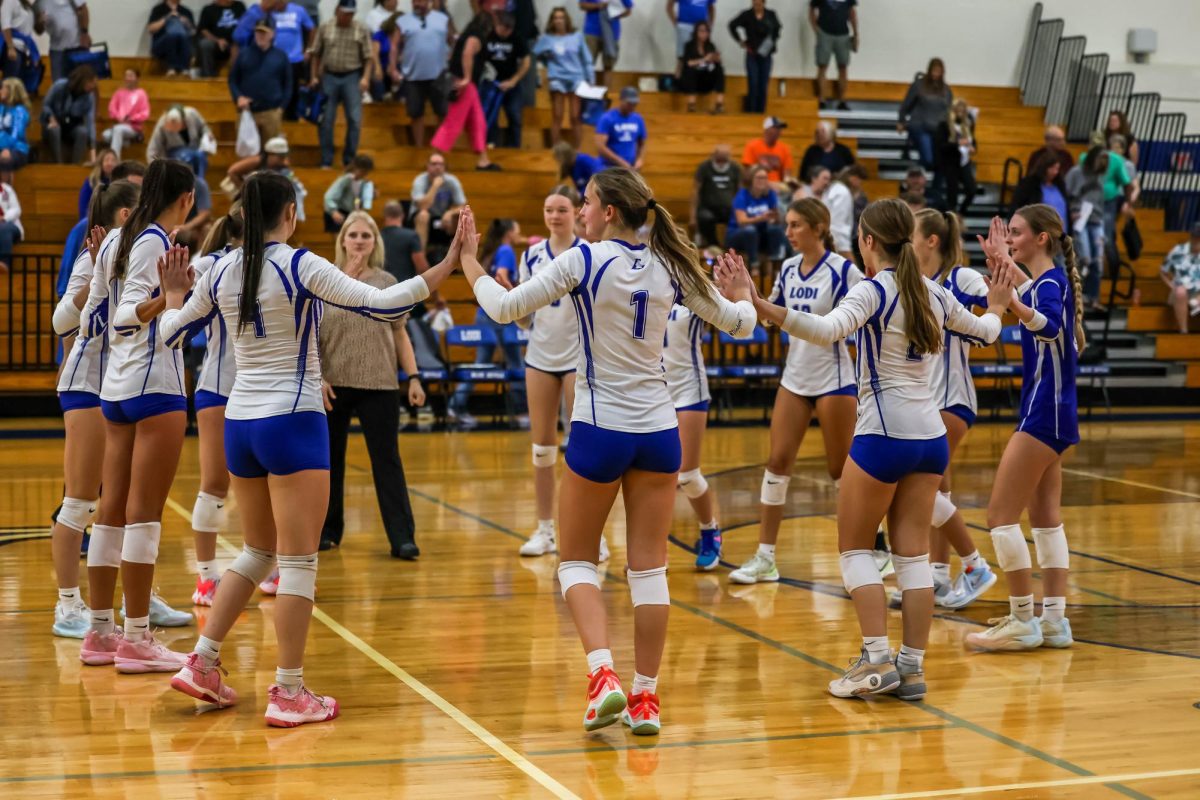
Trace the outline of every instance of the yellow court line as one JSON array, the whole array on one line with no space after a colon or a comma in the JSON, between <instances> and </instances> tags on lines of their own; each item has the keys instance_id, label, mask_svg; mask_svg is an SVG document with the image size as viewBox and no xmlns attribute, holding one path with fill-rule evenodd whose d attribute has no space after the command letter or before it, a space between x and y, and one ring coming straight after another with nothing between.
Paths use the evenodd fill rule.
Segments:
<instances>
[{"instance_id":1,"label":"yellow court line","mask_svg":"<svg viewBox=\"0 0 1200 800\"><path fill-rule=\"evenodd\" d=\"M1119 783L1200 775L1200 768L1165 770L1166 771L1089 776L1033 782L976 786L949 789L874 795L858 795L835 798L835 800L913 800L917 798L946 797L1060 787L1100 784Z\"/></svg>"},{"instance_id":2,"label":"yellow court line","mask_svg":"<svg viewBox=\"0 0 1200 800\"><path fill-rule=\"evenodd\" d=\"M493 751L541 785L555 797L581 799L572 792L455 706L314 605L312 616L357 650L395 677ZM166 502L169 507L190 524L192 513L172 498L168 497ZM241 552L223 536L218 536L218 542L229 554L236 555Z\"/></svg>"},{"instance_id":3,"label":"yellow court line","mask_svg":"<svg viewBox=\"0 0 1200 800\"><path fill-rule=\"evenodd\" d=\"M1194 493L1146 483L1108 476L1087 471L1063 467L1061 472L1137 487L1191 498L1200 500L1200 493Z\"/></svg>"}]
</instances>

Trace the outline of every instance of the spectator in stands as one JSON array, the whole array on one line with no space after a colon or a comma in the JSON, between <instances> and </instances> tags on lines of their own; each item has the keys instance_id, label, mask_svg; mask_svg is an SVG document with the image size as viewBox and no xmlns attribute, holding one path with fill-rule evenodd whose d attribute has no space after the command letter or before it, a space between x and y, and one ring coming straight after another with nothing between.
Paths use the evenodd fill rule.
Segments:
<instances>
[{"instance_id":1,"label":"spectator in stands","mask_svg":"<svg viewBox=\"0 0 1200 800\"><path fill-rule=\"evenodd\" d=\"M633 0L580 0L579 5L585 12L583 32L593 63L598 56L601 60L601 71L597 73L598 82L611 89L612 72L619 57L619 44L621 32L620 20L632 14ZM615 12L614 10L622 7L623 11Z\"/></svg>"},{"instance_id":2,"label":"spectator in stands","mask_svg":"<svg viewBox=\"0 0 1200 800\"><path fill-rule=\"evenodd\" d=\"M282 130L284 109L292 94L291 81L294 74L285 52L274 45L276 33L272 16L264 16L255 23L253 44L240 48L228 75L230 93L239 111L250 110L263 142L279 135Z\"/></svg>"},{"instance_id":3,"label":"spectator in stands","mask_svg":"<svg viewBox=\"0 0 1200 800\"><path fill-rule=\"evenodd\" d=\"M214 0L202 9L198 25L197 56L201 77L212 77L217 76L221 65L229 59L234 45L234 33L240 19L246 11L244 3L239 0Z\"/></svg>"},{"instance_id":4,"label":"spectator in stands","mask_svg":"<svg viewBox=\"0 0 1200 800\"><path fill-rule=\"evenodd\" d=\"M775 12L766 8L766 0L752 0L750 8L743 11L730 22L728 27L731 35L746 52L745 65L747 80L747 92L743 110L748 113L763 113L766 109L766 100L772 69L773 59L782 26Z\"/></svg>"},{"instance_id":5,"label":"spectator in stands","mask_svg":"<svg viewBox=\"0 0 1200 800\"><path fill-rule=\"evenodd\" d=\"M289 159L289 143L285 137L278 136L267 141L259 155L248 157L233 163L228 169L226 175L221 184L221 190L231 197L235 196L240 190L246 178L255 171L271 171L287 177L292 183L296 191L297 219L302 223L306 218L304 200L307 193L305 188L293 171Z\"/></svg>"},{"instance_id":6,"label":"spectator in stands","mask_svg":"<svg viewBox=\"0 0 1200 800\"><path fill-rule=\"evenodd\" d=\"M29 154L29 145L27 137L27 129L31 118L29 97L21 80L17 78L6 78L0 85L0 169L15 170L27 163Z\"/></svg>"},{"instance_id":7,"label":"spectator in stands","mask_svg":"<svg viewBox=\"0 0 1200 800\"><path fill-rule=\"evenodd\" d=\"M552 154L559 167L558 181L573 184L581 197L587 184L595 173L605 168L603 162L598 158L585 153L579 153L568 143L561 141L552 146Z\"/></svg>"},{"instance_id":8,"label":"spectator in stands","mask_svg":"<svg viewBox=\"0 0 1200 800\"><path fill-rule=\"evenodd\" d=\"M1124 161L1126 173L1129 178L1129 185L1126 195L1128 208L1122 208L1122 213L1127 214L1132 211L1132 205L1137 203L1140 196L1141 187L1137 167L1135 161L1129 152L1128 141L1121 134L1110 134L1107 138L1106 144L1109 152Z\"/></svg>"},{"instance_id":9,"label":"spectator in stands","mask_svg":"<svg viewBox=\"0 0 1200 800\"><path fill-rule=\"evenodd\" d=\"M695 37L695 27L702 22L708 29L706 40L711 40L711 30L715 17L716 0L666 0L666 12L676 31L676 78L682 78L686 65L687 58L685 53L687 46Z\"/></svg>"},{"instance_id":10,"label":"spectator in stands","mask_svg":"<svg viewBox=\"0 0 1200 800\"><path fill-rule=\"evenodd\" d=\"M412 0L413 11L398 18L389 55L389 74L395 83L403 83L407 113L411 121L411 134L414 145L420 149L425 143L424 107L428 103L439 120L446 116L448 99L438 78L445 70L452 42L450 18L444 12L430 9L430 0Z\"/></svg>"},{"instance_id":11,"label":"spectator in stands","mask_svg":"<svg viewBox=\"0 0 1200 800\"><path fill-rule=\"evenodd\" d=\"M1086 306L1090 307L1098 301L1105 255L1104 200L1104 177L1107 171L1110 154L1098 145L1090 149L1080 163L1069 170L1065 181L1068 192L1072 222L1072 234L1076 252L1083 265L1082 292ZM1085 204L1091 207L1086 219L1080 220Z\"/></svg>"},{"instance_id":12,"label":"spectator in stands","mask_svg":"<svg viewBox=\"0 0 1200 800\"><path fill-rule=\"evenodd\" d=\"M11 184L13 177L12 171L0 171L0 265L6 273L12 262L12 255L16 244L23 240L24 232L21 220L21 207L15 190Z\"/></svg>"},{"instance_id":13,"label":"spectator in stands","mask_svg":"<svg viewBox=\"0 0 1200 800\"><path fill-rule=\"evenodd\" d=\"M453 79L453 95L445 117L431 141L432 147L445 153L451 151L463 131L467 133L472 151L476 154L476 171L498 171L502 168L490 160L487 148L487 125L480 98L479 85L485 66L484 42L492 31L492 16L486 12L478 14L464 30L456 42L450 60L448 69Z\"/></svg>"},{"instance_id":14,"label":"spectator in stands","mask_svg":"<svg viewBox=\"0 0 1200 800\"><path fill-rule=\"evenodd\" d=\"M498 108L489 128L488 143L518 149L521 145L522 121L525 102L520 85L531 64L531 57L526 43L515 34L515 16L509 12L501 10L493 15L494 23L493 32L486 38L483 56L494 71L495 88L500 94L499 107L503 109L507 123L507 136L505 142L501 143Z\"/></svg>"},{"instance_id":15,"label":"spectator in stands","mask_svg":"<svg viewBox=\"0 0 1200 800\"><path fill-rule=\"evenodd\" d=\"M644 120L637 110L641 95L635 87L628 86L621 89L619 106L604 113L596 125L595 141L598 153L605 165L623 167L639 172L643 166L643 153L647 136L647 131Z\"/></svg>"},{"instance_id":16,"label":"spectator in stands","mask_svg":"<svg viewBox=\"0 0 1200 800\"><path fill-rule=\"evenodd\" d=\"M89 11L86 0L45 0L37 5L42 15L42 25L49 36L49 52L52 81L64 77L67 71L65 56L67 51L78 48L89 48L92 42L89 33Z\"/></svg>"},{"instance_id":17,"label":"spectator in stands","mask_svg":"<svg viewBox=\"0 0 1200 800\"><path fill-rule=\"evenodd\" d=\"M210 188L205 180L197 178L194 184L194 201L183 225L178 228L176 234L176 243L190 248L194 251L200 246L204 239L212 219L212 201Z\"/></svg>"},{"instance_id":18,"label":"spectator in stands","mask_svg":"<svg viewBox=\"0 0 1200 800\"><path fill-rule=\"evenodd\" d=\"M727 247L745 255L748 265L758 264L760 253L765 259L777 259L782 256L785 242L784 233L780 221L778 196L772 188L768 171L760 166L750 170L749 187L740 189L734 197L726 238Z\"/></svg>"},{"instance_id":19,"label":"spectator in stands","mask_svg":"<svg viewBox=\"0 0 1200 800\"><path fill-rule=\"evenodd\" d=\"M74 69L69 77L55 81L44 99L40 116L44 142L53 161L59 163L67 163L63 144L70 146L70 163L77 164L94 159L95 133L95 94L97 80L94 72L90 66L84 65Z\"/></svg>"},{"instance_id":20,"label":"spectator in stands","mask_svg":"<svg viewBox=\"0 0 1200 800\"><path fill-rule=\"evenodd\" d=\"M718 223L726 222L732 215L734 198L740 187L741 172L732 159L732 147L728 144L718 144L709 159L701 163L695 171L691 203L690 223L696 230L701 248L719 244L716 227Z\"/></svg>"},{"instance_id":21,"label":"spectator in stands","mask_svg":"<svg viewBox=\"0 0 1200 800\"><path fill-rule=\"evenodd\" d=\"M255 36L254 32L258 22L265 16L270 16L274 22L275 34L274 45L287 54L292 70L290 97L284 106L284 118L291 120L297 119L296 110L300 87L305 84L306 51L315 32L316 24L308 11L300 4L286 0L262 0L256 5L251 5L242 16L234 32L234 41L241 49L250 46Z\"/></svg>"},{"instance_id":22,"label":"spectator in stands","mask_svg":"<svg viewBox=\"0 0 1200 800\"><path fill-rule=\"evenodd\" d=\"M147 161L162 158L176 159L189 164L198 178L205 179L207 172L207 154L203 148L206 138L215 140L203 116L192 106L174 105L161 115L148 142L146 152Z\"/></svg>"},{"instance_id":23,"label":"spectator in stands","mask_svg":"<svg viewBox=\"0 0 1200 800\"><path fill-rule=\"evenodd\" d=\"M848 110L845 98L848 81L848 68L851 52L857 52L859 39L856 0L810 0L809 20L817 38L815 47L819 108L828 108L833 102L828 91L827 68L832 57L836 59L838 74L836 85L837 109Z\"/></svg>"},{"instance_id":24,"label":"spectator in stands","mask_svg":"<svg viewBox=\"0 0 1200 800\"><path fill-rule=\"evenodd\" d=\"M835 174L855 163L855 157L847 146L836 141L835 128L828 120L819 120L814 130L814 143L807 148L802 158L799 175L808 175L813 167L819 165L825 167Z\"/></svg>"},{"instance_id":25,"label":"spectator in stands","mask_svg":"<svg viewBox=\"0 0 1200 800\"><path fill-rule=\"evenodd\" d=\"M311 85L314 89L319 85L327 99L320 127L321 168L332 167L335 154L333 137L338 105L342 106L346 121L346 135L342 152L342 166L349 164L357 152L362 120L362 97L368 91L370 70L374 56L370 32L365 25L354 18L357 5L355 0L339 0L334 17L319 25L312 49L312 72Z\"/></svg>"},{"instance_id":26,"label":"spectator in stands","mask_svg":"<svg viewBox=\"0 0 1200 800\"><path fill-rule=\"evenodd\" d=\"M1061 127L1053 125L1047 127L1044 134L1044 145L1031 153L1026 164L1026 173L1032 171L1034 164L1038 162L1042 156L1048 153L1053 154L1060 164L1060 172L1066 175L1074 165L1074 157L1067 148L1065 132Z\"/></svg>"},{"instance_id":27,"label":"spectator in stands","mask_svg":"<svg viewBox=\"0 0 1200 800\"><path fill-rule=\"evenodd\" d=\"M741 162L744 168L762 167L767 170L769 179L775 186L778 191L786 191L788 182L793 178L795 166L791 147L781 139L783 129L787 128L787 123L777 117L772 116L766 118L763 123L763 134L761 138L750 140L744 147Z\"/></svg>"},{"instance_id":28,"label":"spectator in stands","mask_svg":"<svg viewBox=\"0 0 1200 800\"><path fill-rule=\"evenodd\" d=\"M97 188L109 185L112 180L112 173L119 162L119 156L111 148L104 148L99 150L92 166L92 170L85 179L80 189L78 201L78 217L82 218L87 216L92 195Z\"/></svg>"},{"instance_id":29,"label":"spectator in stands","mask_svg":"<svg viewBox=\"0 0 1200 800\"><path fill-rule=\"evenodd\" d=\"M798 187L792 195L792 202L808 198L823 199L826 192L833 181L832 172L824 166L817 164L810 168L806 182Z\"/></svg>"},{"instance_id":30,"label":"spectator in stands","mask_svg":"<svg viewBox=\"0 0 1200 800\"><path fill-rule=\"evenodd\" d=\"M1128 118L1125 113L1119 110L1112 110L1108 116L1104 130L1105 138L1110 141L1114 135L1120 135L1124 139L1126 147L1125 157L1136 165L1139 154L1138 143L1132 132Z\"/></svg>"},{"instance_id":31,"label":"spectator in stands","mask_svg":"<svg viewBox=\"0 0 1200 800\"><path fill-rule=\"evenodd\" d=\"M144 138L144 125L150 115L150 104L146 91L139 86L140 72L136 67L127 67L123 75L123 85L114 91L108 106L108 114L113 125L102 133L103 141L112 148L119 160L125 142L141 142Z\"/></svg>"},{"instance_id":32,"label":"spectator in stands","mask_svg":"<svg viewBox=\"0 0 1200 800\"><path fill-rule=\"evenodd\" d=\"M906 204L912 213L916 213L929 207L926 197L923 193L909 191L901 193L899 199Z\"/></svg>"},{"instance_id":33,"label":"spectator in stands","mask_svg":"<svg viewBox=\"0 0 1200 800\"><path fill-rule=\"evenodd\" d=\"M564 111L568 106L574 147L578 151L582 141L582 100L574 92L581 82L595 83L593 59L581 33L577 32L565 8L559 6L552 10L546 26L546 31L537 41L533 50L534 56L546 64L548 83L552 106L551 137L553 142L561 142L561 124Z\"/></svg>"},{"instance_id":34,"label":"spectator in stands","mask_svg":"<svg viewBox=\"0 0 1200 800\"><path fill-rule=\"evenodd\" d=\"M945 67L941 58L932 58L925 72L914 80L900 106L897 130L903 132L907 130L910 143L916 148L921 165L927 170L937 171L937 163L935 143L938 126L947 118L953 100L951 91L945 81Z\"/></svg>"},{"instance_id":35,"label":"spectator in stands","mask_svg":"<svg viewBox=\"0 0 1200 800\"><path fill-rule=\"evenodd\" d=\"M313 23L314 28L319 25L321 21L320 16L320 4L321 0L297 0L297 4L308 14Z\"/></svg>"},{"instance_id":36,"label":"spectator in stands","mask_svg":"<svg viewBox=\"0 0 1200 800\"><path fill-rule=\"evenodd\" d=\"M914 165L909 168L904 179L899 186L899 190L900 194L908 194L925 200L928 192L928 178L925 172L921 167Z\"/></svg>"},{"instance_id":37,"label":"spectator in stands","mask_svg":"<svg viewBox=\"0 0 1200 800\"><path fill-rule=\"evenodd\" d=\"M1200 315L1200 223L1194 223L1191 229L1189 242L1177 245L1169 252L1162 266L1161 277L1171 291L1167 301L1174 311L1179 333L1185 334L1189 332L1189 316Z\"/></svg>"},{"instance_id":38,"label":"spectator in stands","mask_svg":"<svg viewBox=\"0 0 1200 800\"><path fill-rule=\"evenodd\" d=\"M151 54L167 66L167 76L173 76L187 72L191 64L192 54L192 43L196 30L195 19L192 12L178 0L163 0L152 9L146 31L151 35Z\"/></svg>"},{"instance_id":39,"label":"spectator in stands","mask_svg":"<svg viewBox=\"0 0 1200 800\"><path fill-rule=\"evenodd\" d=\"M831 174L830 181L819 197L829 210L831 219L830 232L834 240L837 252L845 258L853 260L853 244L851 236L856 221L854 196L850 186L841 180L835 179Z\"/></svg>"},{"instance_id":40,"label":"spectator in stands","mask_svg":"<svg viewBox=\"0 0 1200 800\"><path fill-rule=\"evenodd\" d=\"M404 227L405 215L404 206L398 201L389 201L384 208L384 225L381 230L385 251L385 269L400 282L424 273L429 268L420 237L414 230Z\"/></svg>"},{"instance_id":41,"label":"spectator in stands","mask_svg":"<svg viewBox=\"0 0 1200 800\"><path fill-rule=\"evenodd\" d=\"M365 23L373 35L381 31L387 19L400 14L399 7L399 0L374 0L373 6L367 13L365 17Z\"/></svg>"},{"instance_id":42,"label":"spectator in stands","mask_svg":"<svg viewBox=\"0 0 1200 800\"><path fill-rule=\"evenodd\" d=\"M359 154L354 157L344 173L333 181L323 198L325 231L337 233L351 212L358 210L370 211L373 205L375 188L369 177L374 168L374 161L369 155Z\"/></svg>"},{"instance_id":43,"label":"spectator in stands","mask_svg":"<svg viewBox=\"0 0 1200 800\"><path fill-rule=\"evenodd\" d=\"M1029 205L1043 203L1052 207L1059 213L1064 229L1070 230L1069 217L1068 193L1058 160L1053 154L1045 154L1034 166L1033 170L1018 183L1014 191L1013 200L1014 209Z\"/></svg>"},{"instance_id":44,"label":"spectator in stands","mask_svg":"<svg viewBox=\"0 0 1200 800\"><path fill-rule=\"evenodd\" d=\"M709 113L719 114L724 112L725 74L720 54L711 39L711 27L707 21L700 21L691 26L693 32L692 36L685 44L682 59L682 75L679 88L688 96L687 109L689 113L696 111L697 96L715 94L714 101Z\"/></svg>"},{"instance_id":45,"label":"spectator in stands","mask_svg":"<svg viewBox=\"0 0 1200 800\"><path fill-rule=\"evenodd\" d=\"M961 217L966 215L977 191L974 156L976 152L975 125L974 117L964 100L959 99L954 103L948 116L939 126L937 135L940 170L946 180L946 210L957 210ZM963 199L959 205L959 191L961 187Z\"/></svg>"},{"instance_id":46,"label":"spectator in stands","mask_svg":"<svg viewBox=\"0 0 1200 800\"><path fill-rule=\"evenodd\" d=\"M448 242L456 229L459 212L467 201L461 184L455 176L447 172L445 155L434 152L428 159L426 170L414 178L411 193L412 207L415 211L413 220L415 229L421 240L422 249L428 250L431 235L436 232L441 239Z\"/></svg>"},{"instance_id":47,"label":"spectator in stands","mask_svg":"<svg viewBox=\"0 0 1200 800\"><path fill-rule=\"evenodd\" d=\"M33 4L27 0L1 0L0 5L0 27L3 31L5 54L3 70L4 77L22 77L24 62L28 57L26 40L32 40L35 28L36 14Z\"/></svg>"},{"instance_id":48,"label":"spectator in stands","mask_svg":"<svg viewBox=\"0 0 1200 800\"><path fill-rule=\"evenodd\" d=\"M856 247L859 220L866 207L870 202L864 188L864 183L868 178L868 174L862 166L856 163L843 169L835 178L845 184L850 191L853 199L853 222L850 239L852 247Z\"/></svg>"}]
</instances>

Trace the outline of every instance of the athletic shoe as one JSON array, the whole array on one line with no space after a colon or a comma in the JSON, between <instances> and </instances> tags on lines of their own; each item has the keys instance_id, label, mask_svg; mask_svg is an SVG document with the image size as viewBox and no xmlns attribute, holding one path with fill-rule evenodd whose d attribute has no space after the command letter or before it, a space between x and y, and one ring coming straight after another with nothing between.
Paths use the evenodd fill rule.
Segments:
<instances>
[{"instance_id":1,"label":"athletic shoe","mask_svg":"<svg viewBox=\"0 0 1200 800\"><path fill-rule=\"evenodd\" d=\"M1011 615L989 619L988 624L993 626L984 631L968 633L966 637L967 644L981 650L990 651L1021 651L1038 649L1043 643L1043 635L1039 618L1035 617L1026 622Z\"/></svg>"},{"instance_id":2,"label":"athletic shoe","mask_svg":"<svg viewBox=\"0 0 1200 800\"><path fill-rule=\"evenodd\" d=\"M154 627L179 627L186 626L192 623L193 617L191 613L174 609L156 592L152 592L149 607L149 624ZM126 615L126 609L124 599L120 613L122 620Z\"/></svg>"},{"instance_id":3,"label":"athletic shoe","mask_svg":"<svg viewBox=\"0 0 1200 800\"><path fill-rule=\"evenodd\" d=\"M898 698L908 701L919 701L925 697L927 690L923 670L918 667L906 667L897 659L895 666L901 682L894 692Z\"/></svg>"},{"instance_id":4,"label":"athletic shoe","mask_svg":"<svg viewBox=\"0 0 1200 800\"><path fill-rule=\"evenodd\" d=\"M939 582L935 580L934 587L934 603L935 607L950 609L960 607L951 604L957 599L956 586L950 582ZM894 589L889 596L889 608L898 609L902 608L902 592L898 589Z\"/></svg>"},{"instance_id":5,"label":"athletic shoe","mask_svg":"<svg viewBox=\"0 0 1200 800\"><path fill-rule=\"evenodd\" d=\"M540 556L557 552L557 547L554 528L539 528L519 548L519 555L529 557Z\"/></svg>"},{"instance_id":6,"label":"athletic shoe","mask_svg":"<svg viewBox=\"0 0 1200 800\"><path fill-rule=\"evenodd\" d=\"M703 570L711 570L718 564L721 556L722 536L719 528L701 530L701 537L697 546L697 556L695 562L696 567Z\"/></svg>"},{"instance_id":7,"label":"athletic shoe","mask_svg":"<svg viewBox=\"0 0 1200 800\"><path fill-rule=\"evenodd\" d=\"M830 693L837 697L846 698L857 697L869 694L879 694L893 691L900 685L901 679L892 660L879 664L870 664L865 646L861 651L859 657L851 662L847 670L841 677L830 682L828 688Z\"/></svg>"},{"instance_id":8,"label":"athletic shoe","mask_svg":"<svg viewBox=\"0 0 1200 800\"><path fill-rule=\"evenodd\" d=\"M90 532L85 531L82 535L80 550L80 557L84 558L87 556L90 545L90 540L91 536Z\"/></svg>"},{"instance_id":9,"label":"athletic shoe","mask_svg":"<svg viewBox=\"0 0 1200 800\"><path fill-rule=\"evenodd\" d=\"M955 579L954 592L949 601L944 607L952 609L963 609L977 599L997 582L998 577L985 560L979 567L966 569Z\"/></svg>"},{"instance_id":10,"label":"athletic shoe","mask_svg":"<svg viewBox=\"0 0 1200 800\"><path fill-rule=\"evenodd\" d=\"M275 568L268 577L259 584L259 590L266 595L273 596L277 594L280 577L278 568Z\"/></svg>"},{"instance_id":11,"label":"athletic shoe","mask_svg":"<svg viewBox=\"0 0 1200 800\"><path fill-rule=\"evenodd\" d=\"M881 578L885 578L890 575L894 574L895 570L890 550L885 550L877 549L873 551L873 557Z\"/></svg>"},{"instance_id":12,"label":"athletic shoe","mask_svg":"<svg viewBox=\"0 0 1200 800\"><path fill-rule=\"evenodd\" d=\"M630 727L633 734L638 735L657 735L661 729L660 718L660 704L658 696L650 692L642 692L628 695L626 709L622 712L621 717L623 724Z\"/></svg>"},{"instance_id":13,"label":"athletic shoe","mask_svg":"<svg viewBox=\"0 0 1200 800\"><path fill-rule=\"evenodd\" d=\"M52 629L53 635L68 638L83 639L90 629L91 621L89 608L81 599L69 604L65 604L60 600L56 603L55 612L55 619Z\"/></svg>"},{"instance_id":14,"label":"athletic shoe","mask_svg":"<svg viewBox=\"0 0 1200 800\"><path fill-rule=\"evenodd\" d=\"M205 580L197 576L196 587L192 596L192 601L194 605L212 607L216 591L219 584L219 579L211 579Z\"/></svg>"},{"instance_id":15,"label":"athletic shoe","mask_svg":"<svg viewBox=\"0 0 1200 800\"><path fill-rule=\"evenodd\" d=\"M223 707L229 706L236 702L237 694L233 689L223 683L222 676L228 674L219 660L210 666L206 665L204 659L196 653L192 653L187 656L187 662L170 681L170 686L174 689L196 699Z\"/></svg>"},{"instance_id":16,"label":"athletic shoe","mask_svg":"<svg viewBox=\"0 0 1200 800\"><path fill-rule=\"evenodd\" d=\"M333 697L315 695L306 687L302 685L292 692L282 685L272 684L268 690L269 701L265 717L267 724L273 727L295 727L308 723L314 723L332 720L339 715L340 707Z\"/></svg>"},{"instance_id":17,"label":"athletic shoe","mask_svg":"<svg viewBox=\"0 0 1200 800\"><path fill-rule=\"evenodd\" d=\"M1039 620L1043 639L1041 646L1059 649L1070 647L1073 643L1072 630L1068 619L1064 617L1061 621L1049 621L1042 616Z\"/></svg>"},{"instance_id":18,"label":"athletic shoe","mask_svg":"<svg viewBox=\"0 0 1200 800\"><path fill-rule=\"evenodd\" d=\"M447 419L450 426L463 431L469 431L478 427L478 421L471 414L464 412L456 412L452 410L447 410Z\"/></svg>"},{"instance_id":19,"label":"athletic shoe","mask_svg":"<svg viewBox=\"0 0 1200 800\"><path fill-rule=\"evenodd\" d=\"M154 639L153 635L148 633L141 641L133 641L123 638L116 651L114 663L118 672L130 674L173 672L184 666L187 661L187 654L172 651Z\"/></svg>"},{"instance_id":20,"label":"athletic shoe","mask_svg":"<svg viewBox=\"0 0 1200 800\"><path fill-rule=\"evenodd\" d=\"M600 540L598 559L598 563L602 563L607 562L610 558L610 552L608 544L603 535Z\"/></svg>"},{"instance_id":21,"label":"athletic shoe","mask_svg":"<svg viewBox=\"0 0 1200 800\"><path fill-rule=\"evenodd\" d=\"M731 582L741 584L752 584L760 582L777 582L780 578L774 559L757 552L739 568L731 573L729 577Z\"/></svg>"},{"instance_id":22,"label":"athletic shoe","mask_svg":"<svg viewBox=\"0 0 1200 800\"><path fill-rule=\"evenodd\" d=\"M91 666L110 665L114 663L117 650L120 644L124 641L123 633L120 629L116 629L108 634L101 634L94 630L86 631L80 651L80 659L82 663Z\"/></svg>"},{"instance_id":23,"label":"athletic shoe","mask_svg":"<svg viewBox=\"0 0 1200 800\"><path fill-rule=\"evenodd\" d=\"M584 730L593 731L616 722L620 714L626 707L627 700L616 674L610 667L600 666L597 670L589 675L588 701L583 722Z\"/></svg>"}]
</instances>

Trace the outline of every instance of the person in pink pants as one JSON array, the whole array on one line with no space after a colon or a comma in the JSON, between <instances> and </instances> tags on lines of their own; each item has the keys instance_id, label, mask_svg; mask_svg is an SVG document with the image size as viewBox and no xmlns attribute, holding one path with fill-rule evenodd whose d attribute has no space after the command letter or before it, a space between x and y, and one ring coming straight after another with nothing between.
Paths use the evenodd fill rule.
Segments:
<instances>
[{"instance_id":1,"label":"person in pink pants","mask_svg":"<svg viewBox=\"0 0 1200 800\"><path fill-rule=\"evenodd\" d=\"M457 41L450 59L449 68L455 80L455 93L446 115L431 141L432 147L447 154L454 146L464 129L470 138L471 147L477 156L476 170L495 171L502 169L489 159L486 144L487 126L477 86L483 71L485 60L482 56L483 43L489 34L493 23L490 13L480 13L469 24Z\"/></svg>"}]
</instances>

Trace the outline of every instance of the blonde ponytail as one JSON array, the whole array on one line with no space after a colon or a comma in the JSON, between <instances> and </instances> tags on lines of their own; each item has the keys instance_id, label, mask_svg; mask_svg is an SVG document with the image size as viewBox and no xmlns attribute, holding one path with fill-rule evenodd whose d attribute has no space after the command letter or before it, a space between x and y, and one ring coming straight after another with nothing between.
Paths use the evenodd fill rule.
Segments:
<instances>
[{"instance_id":1,"label":"blonde ponytail","mask_svg":"<svg viewBox=\"0 0 1200 800\"><path fill-rule=\"evenodd\" d=\"M1084 322L1083 298L1080 274L1072 237L1068 235L1064 235L1061 241L1064 259L1071 284L1071 289L1074 306L1074 333L1077 352L1082 352L1086 346L1086 336Z\"/></svg>"}]
</instances>

